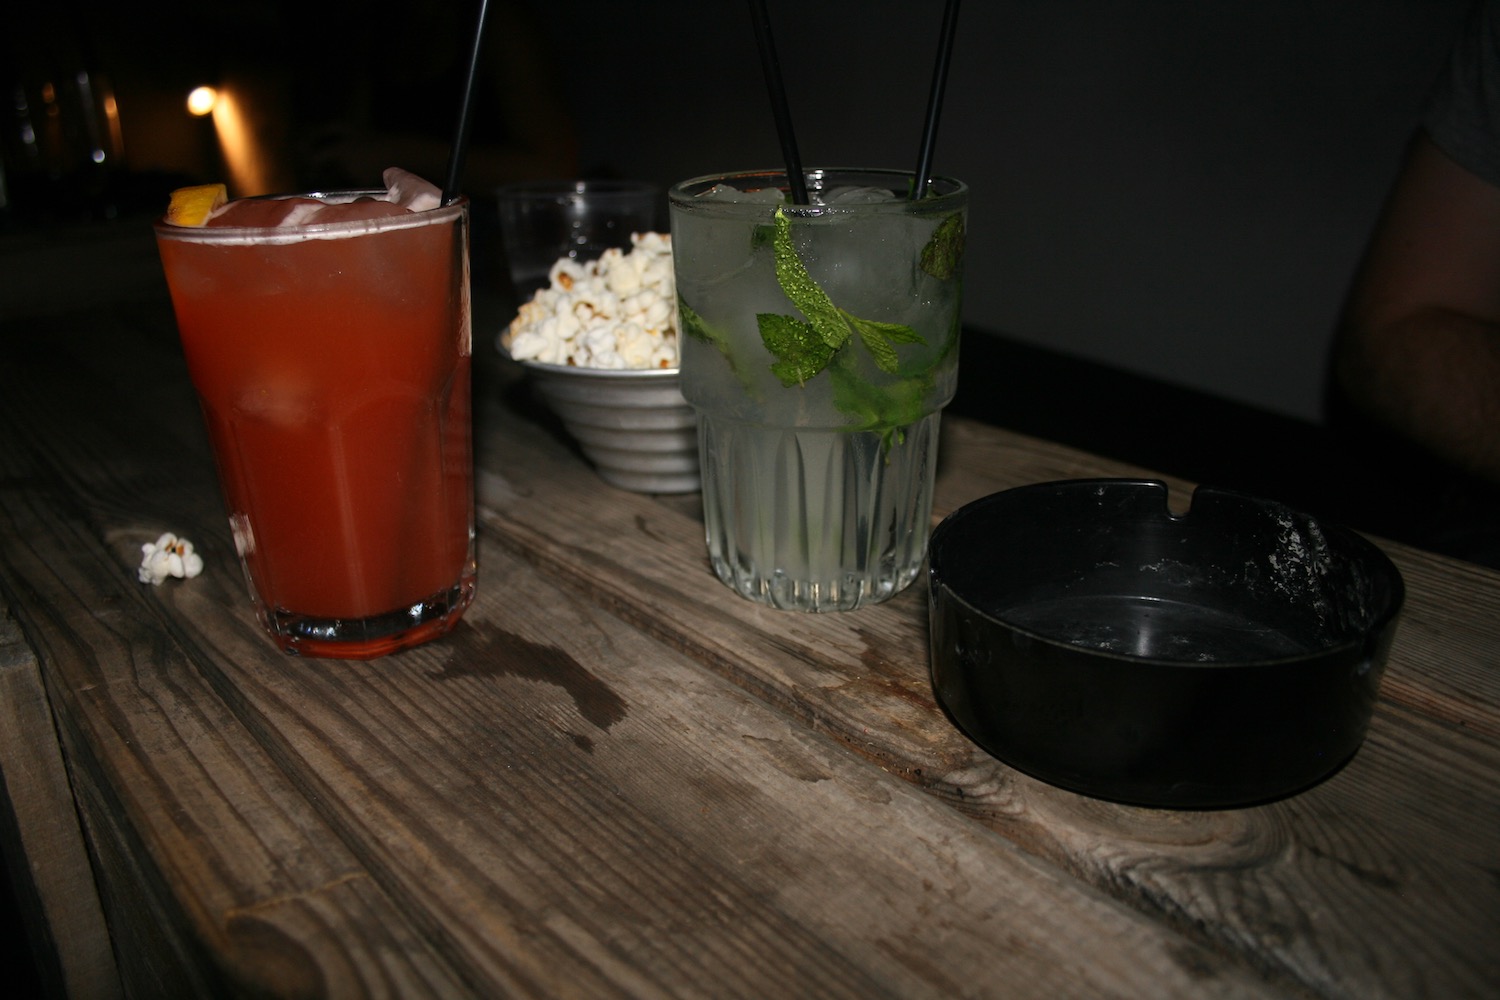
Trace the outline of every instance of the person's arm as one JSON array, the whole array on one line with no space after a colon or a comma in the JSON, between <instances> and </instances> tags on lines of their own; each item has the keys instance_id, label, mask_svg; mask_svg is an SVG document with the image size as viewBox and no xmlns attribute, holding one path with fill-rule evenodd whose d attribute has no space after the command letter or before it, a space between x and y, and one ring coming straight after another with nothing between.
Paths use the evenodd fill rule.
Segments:
<instances>
[{"instance_id":1,"label":"person's arm","mask_svg":"<svg viewBox=\"0 0 1500 1000\"><path fill-rule=\"evenodd\" d=\"M1450 463L1500 485L1500 190L1459 166L1424 136L1417 138L1378 227L1358 279L1334 352L1334 375L1351 402L1369 416Z\"/></svg>"}]
</instances>

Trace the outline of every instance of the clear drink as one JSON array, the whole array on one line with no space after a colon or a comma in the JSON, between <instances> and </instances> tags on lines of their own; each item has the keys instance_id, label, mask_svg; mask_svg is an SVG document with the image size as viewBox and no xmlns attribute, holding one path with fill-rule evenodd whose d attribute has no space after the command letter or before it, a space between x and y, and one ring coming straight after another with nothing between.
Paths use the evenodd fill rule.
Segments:
<instances>
[{"instance_id":1,"label":"clear drink","mask_svg":"<svg viewBox=\"0 0 1500 1000\"><path fill-rule=\"evenodd\" d=\"M916 579L925 552L941 409L951 400L956 383L961 307L961 265L967 189L957 181L935 178L928 198L908 200L910 175L893 170L814 170L807 175L813 204L794 207L787 198L784 174L756 173L700 178L674 186L670 198L681 337L683 392L699 414L706 538L711 562L719 578L745 597L779 608L809 611L847 610L888 599Z\"/></svg>"},{"instance_id":2,"label":"clear drink","mask_svg":"<svg viewBox=\"0 0 1500 1000\"><path fill-rule=\"evenodd\" d=\"M258 615L282 650L303 655L366 659L408 647L449 631L473 598L476 574L471 439L471 355L466 204L413 213L386 202L349 204L327 213L311 205L311 224L278 224L266 200L256 199L201 228L158 223L156 232L186 358L209 430L230 522ZM354 194L329 199L348 203Z\"/></svg>"}]
</instances>

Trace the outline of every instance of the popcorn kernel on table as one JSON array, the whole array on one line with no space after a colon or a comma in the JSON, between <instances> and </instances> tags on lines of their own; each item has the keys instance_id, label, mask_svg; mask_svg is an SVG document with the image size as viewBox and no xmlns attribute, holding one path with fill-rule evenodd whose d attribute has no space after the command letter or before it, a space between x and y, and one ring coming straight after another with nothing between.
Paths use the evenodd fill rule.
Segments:
<instances>
[{"instance_id":1,"label":"popcorn kernel on table","mask_svg":"<svg viewBox=\"0 0 1500 1000\"><path fill-rule=\"evenodd\" d=\"M158 586L168 577L191 578L200 574L204 566L202 558L195 552L192 542L168 532L163 534L154 542L142 544L143 559L137 575L140 582Z\"/></svg>"}]
</instances>

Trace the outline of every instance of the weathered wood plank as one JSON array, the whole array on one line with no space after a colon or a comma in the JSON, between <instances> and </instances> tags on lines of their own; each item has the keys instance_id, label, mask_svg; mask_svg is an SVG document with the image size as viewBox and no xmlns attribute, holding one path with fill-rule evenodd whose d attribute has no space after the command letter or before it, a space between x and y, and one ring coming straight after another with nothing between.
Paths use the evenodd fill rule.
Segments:
<instances>
[{"instance_id":1,"label":"weathered wood plank","mask_svg":"<svg viewBox=\"0 0 1500 1000\"><path fill-rule=\"evenodd\" d=\"M0 480L0 586L26 589L18 605L57 700L83 812L102 868L107 910L133 986L159 991L312 993L697 996L982 994L1017 981L1060 995L1265 995L1258 978L1073 880L827 740L800 727L485 541L479 603L452 639L369 665L289 660L274 651L253 622L200 453L164 449L128 460L138 435L189 414L182 400L98 391L94 408L57 396L64 366L33 361L30 389L0 386ZM211 567L200 579L150 590L132 580L140 545L161 517L197 540Z\"/></svg>"},{"instance_id":2,"label":"weathered wood plank","mask_svg":"<svg viewBox=\"0 0 1500 1000\"><path fill-rule=\"evenodd\" d=\"M58 338L23 339L25 380L0 375L0 588L22 615L58 713L113 932L127 949L126 980L165 987L413 993L760 995L779 990L849 995L1030 991L1077 995L1236 995L1283 991L1331 996L1480 995L1500 977L1488 940L1498 920L1495 697L1493 576L1394 548L1413 592L1369 743L1348 769L1301 797L1253 810L1177 814L1099 804L1025 778L976 751L940 716L927 685L925 606L920 586L882 607L840 616L792 616L749 605L712 580L691 506L613 491L535 424L493 411L479 445L485 528L480 601L453 639L367 666L283 659L260 636L244 600L180 364L150 319L134 313L57 326ZM1120 466L1031 440L950 421L937 513L1017 482L1125 472ZM211 561L204 578L152 591L130 579L141 543L165 528L187 531ZM167 366L156 395L136 391L158 363Z\"/></svg>"},{"instance_id":3,"label":"weathered wood plank","mask_svg":"<svg viewBox=\"0 0 1500 1000\"><path fill-rule=\"evenodd\" d=\"M884 606L847 615L799 616L769 611L741 600L713 580L702 551L701 528L680 512L610 489L554 442L514 423L496 430L483 444L485 521L518 553L765 700L916 783L1012 840L1135 906L1307 989L1332 996L1475 995L1500 979L1500 956L1489 946L1490 929L1500 925L1500 888L1491 876L1500 850L1500 797L1485 777L1500 768L1500 743L1493 736L1500 681L1495 665L1500 594L1494 574L1391 545L1411 591L1370 740L1351 765L1322 786L1281 804L1219 813L1170 813L1092 802L1022 776L976 750L949 725L932 699L927 673L925 597L920 586ZM1114 463L1021 437L952 420L937 494L939 515L993 490L1054 478L1136 474ZM1187 503L1187 484L1174 483L1174 505ZM1460 613L1453 610L1455 591L1466 595Z\"/></svg>"},{"instance_id":4,"label":"weathered wood plank","mask_svg":"<svg viewBox=\"0 0 1500 1000\"><path fill-rule=\"evenodd\" d=\"M35 947L56 957L54 962L43 957L38 971L50 995L107 998L121 995L120 983L50 707L34 655L10 615L0 608L0 776L19 842L6 845L5 857L26 860L12 872L12 882L21 888L23 900L34 899L38 912L30 921L40 938Z\"/></svg>"},{"instance_id":5,"label":"weathered wood plank","mask_svg":"<svg viewBox=\"0 0 1500 1000\"><path fill-rule=\"evenodd\" d=\"M1012 845L824 739L795 726L740 691L487 544L479 602L454 637L374 665L257 663L256 649L193 639L194 647L224 651L210 658L261 741L308 784L308 794L405 909L425 915L465 977L537 994L778 995L882 996L992 992L966 983L974 969L1070 996L1099 992L1215 994L1257 990L1255 975L1231 965L1215 971L1212 956L1111 902L1015 851ZM175 610L189 635L211 617L212 602L181 588Z\"/></svg>"},{"instance_id":6,"label":"weathered wood plank","mask_svg":"<svg viewBox=\"0 0 1500 1000\"><path fill-rule=\"evenodd\" d=\"M77 797L95 857L111 934L116 937L125 975L134 991L178 996L177 986L219 995L261 991L284 995L311 973L302 967L291 982L279 978L290 970L263 961L261 943L279 915L292 927L287 938L297 940L294 919L302 908L317 909L332 945L316 950L307 962L318 975L335 978L350 969L457 990L458 985L384 893L348 890L348 883L369 877L239 724L193 666L168 640L129 564L74 530L64 534L73 550L96 554L93 564L81 558L41 565L54 529L47 521L55 507L33 512L14 504L16 491L5 491L0 534L38 548L7 545L0 557L0 575L21 575L37 588L27 599L25 623L48 681ZM380 952L378 964L360 955L370 928L380 928L402 947Z\"/></svg>"},{"instance_id":7,"label":"weathered wood plank","mask_svg":"<svg viewBox=\"0 0 1500 1000\"><path fill-rule=\"evenodd\" d=\"M384 983L422 984L430 992L462 994L465 988L288 781L164 630L158 594L134 579L142 542L171 526L200 538L208 555L226 563L232 552L208 475L174 448L151 448L149 430L196 416L189 407L164 405L161 394L125 392L117 384L90 384L89 397L58 391L61 372L106 340L123 352L128 334L100 316L90 333L54 342L54 359L0 370L0 593L15 612L34 651L58 722L57 731L93 859L104 913L127 992L136 995L293 995L309 979L339 983L359 993L394 994ZM326 941L289 966L265 961L264 945L280 923L283 937L297 942L319 927ZM228 607L244 605L242 583L227 573L222 580L198 580ZM388 943L376 950L369 928L380 928ZM90 878L75 867L69 877Z\"/></svg>"}]
</instances>

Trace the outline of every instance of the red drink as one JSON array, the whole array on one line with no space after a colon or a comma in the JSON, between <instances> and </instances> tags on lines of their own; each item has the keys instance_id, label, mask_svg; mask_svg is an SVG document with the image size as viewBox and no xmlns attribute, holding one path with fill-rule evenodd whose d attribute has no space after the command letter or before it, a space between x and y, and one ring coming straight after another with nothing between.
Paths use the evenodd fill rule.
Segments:
<instances>
[{"instance_id":1,"label":"red drink","mask_svg":"<svg viewBox=\"0 0 1500 1000\"><path fill-rule=\"evenodd\" d=\"M306 655L363 658L397 651L447 632L471 602L476 578L470 411L471 388L466 205L395 214L389 202L367 211L350 204L344 214L381 217L303 225L215 225L234 218L233 211L201 228L158 223L157 237L188 365L205 416L236 541L262 621L284 651Z\"/></svg>"}]
</instances>

